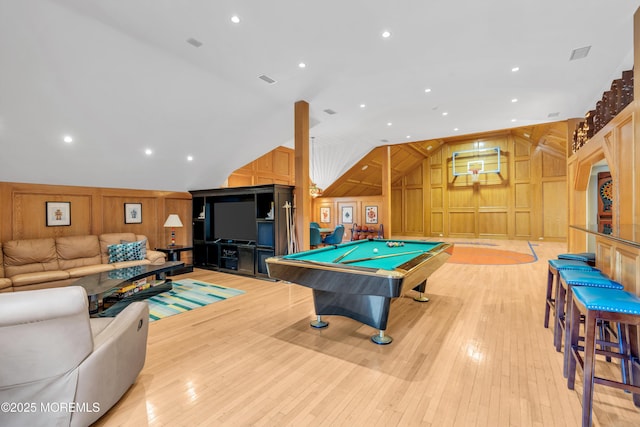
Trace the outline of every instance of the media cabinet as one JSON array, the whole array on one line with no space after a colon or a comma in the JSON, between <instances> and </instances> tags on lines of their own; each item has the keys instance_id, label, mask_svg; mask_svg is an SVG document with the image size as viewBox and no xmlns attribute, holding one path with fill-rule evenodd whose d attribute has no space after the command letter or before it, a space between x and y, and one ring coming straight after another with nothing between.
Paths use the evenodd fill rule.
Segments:
<instances>
[{"instance_id":1,"label":"media cabinet","mask_svg":"<svg viewBox=\"0 0 640 427\"><path fill-rule=\"evenodd\" d=\"M294 187L276 184L258 186L225 188L191 191L193 207L193 262L195 267L266 278L268 274L265 262L268 257L287 254L287 221L284 206L286 202L292 204Z\"/></svg>"}]
</instances>

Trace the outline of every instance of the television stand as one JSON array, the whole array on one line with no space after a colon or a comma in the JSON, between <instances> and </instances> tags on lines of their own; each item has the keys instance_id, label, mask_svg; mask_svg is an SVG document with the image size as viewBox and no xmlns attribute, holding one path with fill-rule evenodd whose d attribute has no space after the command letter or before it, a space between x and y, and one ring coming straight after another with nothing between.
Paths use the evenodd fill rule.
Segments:
<instances>
[{"instance_id":1,"label":"television stand","mask_svg":"<svg viewBox=\"0 0 640 427\"><path fill-rule=\"evenodd\" d=\"M218 251L219 267L221 271L225 271L253 276L255 273L255 245L250 243L232 243L218 243Z\"/></svg>"}]
</instances>

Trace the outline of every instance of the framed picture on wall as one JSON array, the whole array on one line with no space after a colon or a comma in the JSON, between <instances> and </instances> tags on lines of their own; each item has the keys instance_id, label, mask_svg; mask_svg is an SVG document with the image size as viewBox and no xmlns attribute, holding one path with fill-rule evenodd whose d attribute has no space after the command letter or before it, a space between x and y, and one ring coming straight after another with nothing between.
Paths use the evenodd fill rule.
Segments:
<instances>
[{"instance_id":1,"label":"framed picture on wall","mask_svg":"<svg viewBox=\"0 0 640 427\"><path fill-rule=\"evenodd\" d=\"M378 222L378 207L376 206L366 206L365 209L365 222L368 224L377 224Z\"/></svg>"},{"instance_id":2,"label":"framed picture on wall","mask_svg":"<svg viewBox=\"0 0 640 427\"><path fill-rule=\"evenodd\" d=\"M346 207L342 207L342 223L345 224L352 224L353 222L353 207L351 206L344 206Z\"/></svg>"},{"instance_id":3,"label":"framed picture on wall","mask_svg":"<svg viewBox=\"0 0 640 427\"><path fill-rule=\"evenodd\" d=\"M328 207L321 207L320 210L320 222L324 223L328 223L331 221L330 208Z\"/></svg>"},{"instance_id":4,"label":"framed picture on wall","mask_svg":"<svg viewBox=\"0 0 640 427\"><path fill-rule=\"evenodd\" d=\"M71 226L71 219L70 202L46 202L46 226Z\"/></svg>"},{"instance_id":5,"label":"framed picture on wall","mask_svg":"<svg viewBox=\"0 0 640 427\"><path fill-rule=\"evenodd\" d=\"M125 224L137 224L142 223L142 203L124 203L124 220Z\"/></svg>"}]
</instances>

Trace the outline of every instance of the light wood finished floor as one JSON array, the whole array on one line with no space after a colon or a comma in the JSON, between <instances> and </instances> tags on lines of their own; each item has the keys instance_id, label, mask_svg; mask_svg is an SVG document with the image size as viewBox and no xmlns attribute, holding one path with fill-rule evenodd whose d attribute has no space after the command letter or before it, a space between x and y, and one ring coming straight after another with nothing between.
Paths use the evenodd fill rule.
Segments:
<instances>
[{"instance_id":1,"label":"light wood finished floor","mask_svg":"<svg viewBox=\"0 0 640 427\"><path fill-rule=\"evenodd\" d=\"M311 290L298 285L254 279L197 269L186 276L247 291L244 295L155 322L150 326L146 364L137 381L116 406L98 422L97 426L287 426L578 426L581 412L581 373L574 391L568 390L562 375L562 356L553 349L551 329L542 328L547 268L547 260L566 250L565 243L534 243L537 263L506 266L446 264L427 281L428 303L414 303L411 294L393 301L387 333L395 339L390 346L376 346L368 338L377 331L350 319L331 316L329 329L315 331L308 326L314 315ZM640 409L634 407L630 394L596 385L594 410L596 426L640 426ZM475 241L495 248L530 253L527 241ZM462 245L472 239L447 239ZM616 376L618 367L603 366Z\"/></svg>"}]
</instances>

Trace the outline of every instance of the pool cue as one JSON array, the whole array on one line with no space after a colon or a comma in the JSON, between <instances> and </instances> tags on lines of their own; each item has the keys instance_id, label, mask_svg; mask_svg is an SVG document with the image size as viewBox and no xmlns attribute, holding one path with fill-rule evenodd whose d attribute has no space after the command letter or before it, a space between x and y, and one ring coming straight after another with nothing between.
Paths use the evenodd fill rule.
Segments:
<instances>
[{"instance_id":1,"label":"pool cue","mask_svg":"<svg viewBox=\"0 0 640 427\"><path fill-rule=\"evenodd\" d=\"M366 261L379 259L398 256L407 255L417 253L422 253L426 252L422 250L417 250L415 251L411 251L398 253L390 254L375 256L364 258L349 260L343 261L340 263L344 264L347 264Z\"/></svg>"},{"instance_id":2,"label":"pool cue","mask_svg":"<svg viewBox=\"0 0 640 427\"><path fill-rule=\"evenodd\" d=\"M343 254L337 258L332 261L333 263L337 263L354 251L358 248L357 246L347 251Z\"/></svg>"}]
</instances>

